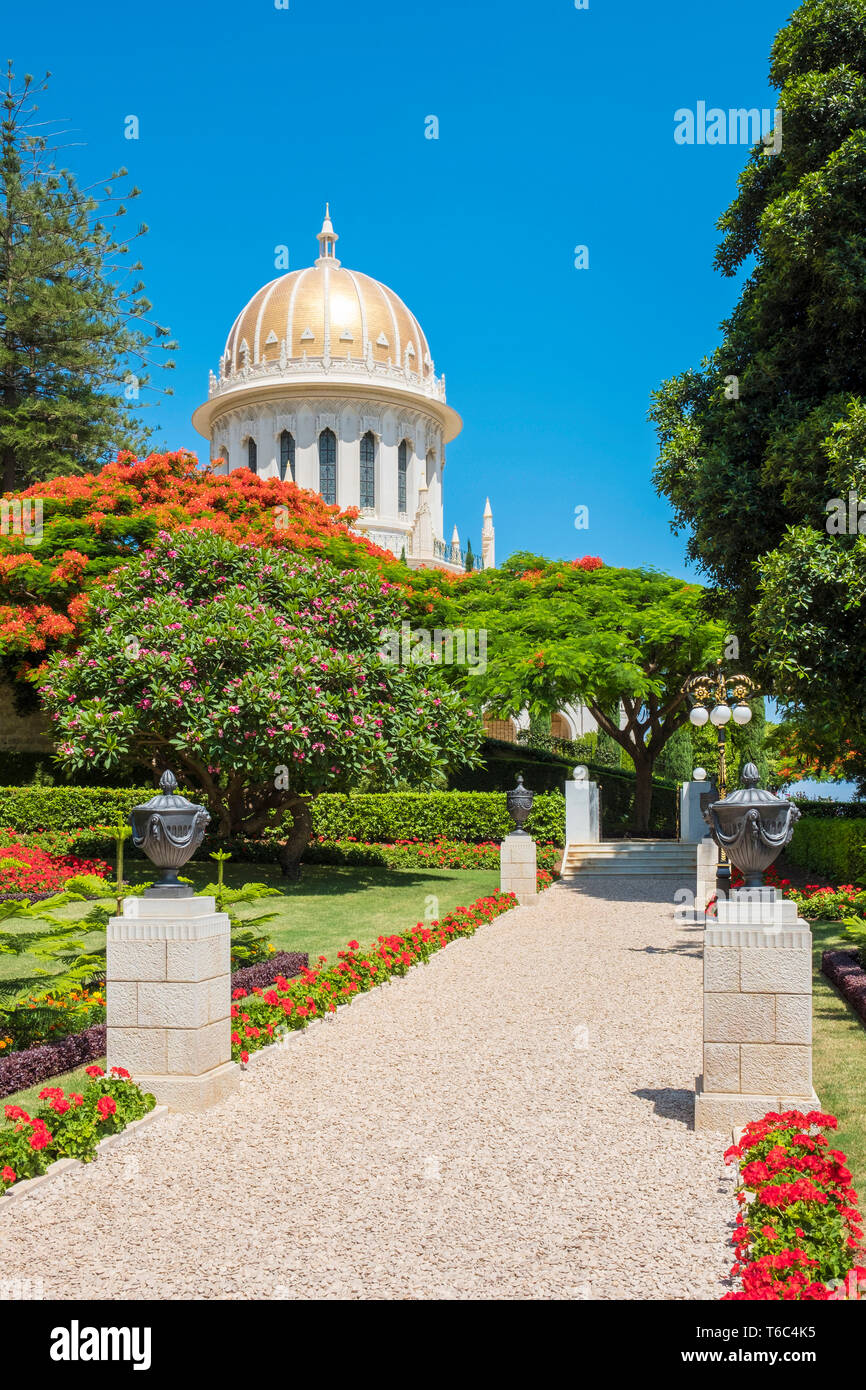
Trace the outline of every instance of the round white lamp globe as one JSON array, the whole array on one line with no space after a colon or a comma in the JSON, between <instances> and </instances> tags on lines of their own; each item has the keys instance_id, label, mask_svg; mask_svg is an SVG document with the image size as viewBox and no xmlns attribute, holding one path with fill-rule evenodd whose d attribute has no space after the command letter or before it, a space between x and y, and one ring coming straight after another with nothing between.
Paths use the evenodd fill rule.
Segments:
<instances>
[{"instance_id":1,"label":"round white lamp globe","mask_svg":"<svg viewBox=\"0 0 866 1390\"><path fill-rule=\"evenodd\" d=\"M752 719L752 712L748 704L740 703L733 708L733 719L736 724L741 725L747 724Z\"/></svg>"},{"instance_id":2,"label":"round white lamp globe","mask_svg":"<svg viewBox=\"0 0 866 1390\"><path fill-rule=\"evenodd\" d=\"M588 779L589 773L589 769L584 765L578 765L573 770L573 779L576 781L583 781Z\"/></svg>"},{"instance_id":3,"label":"round white lamp globe","mask_svg":"<svg viewBox=\"0 0 866 1390\"><path fill-rule=\"evenodd\" d=\"M725 704L720 704L713 708L710 714L710 719L714 726L719 727L723 727L731 720L732 714L731 708Z\"/></svg>"},{"instance_id":4,"label":"round white lamp globe","mask_svg":"<svg viewBox=\"0 0 866 1390\"><path fill-rule=\"evenodd\" d=\"M701 781L706 780L707 774L706 770L702 767L697 767L693 770L692 777L693 780Z\"/></svg>"},{"instance_id":5,"label":"round white lamp globe","mask_svg":"<svg viewBox=\"0 0 866 1390\"><path fill-rule=\"evenodd\" d=\"M696 706L691 711L689 717L691 723L697 727L702 727L707 723L709 716L708 711L702 706Z\"/></svg>"}]
</instances>

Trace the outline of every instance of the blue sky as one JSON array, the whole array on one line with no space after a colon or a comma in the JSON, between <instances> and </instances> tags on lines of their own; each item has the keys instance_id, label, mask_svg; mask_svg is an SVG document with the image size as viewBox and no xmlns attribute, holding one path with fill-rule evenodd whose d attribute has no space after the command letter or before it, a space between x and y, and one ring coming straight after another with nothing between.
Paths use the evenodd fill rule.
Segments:
<instances>
[{"instance_id":1,"label":"blue sky","mask_svg":"<svg viewBox=\"0 0 866 1390\"><path fill-rule=\"evenodd\" d=\"M614 564L649 564L685 575L684 541L670 533L668 507L651 489L656 440L646 417L651 389L710 350L738 289L712 270L716 220L732 198L748 149L737 145L676 145L672 134L678 107L773 108L766 70L772 38L793 9L793 0L728 0L725 6L597 0L577 11L572 0L414 5L402 0L290 0L286 11L265 0L200 5L88 3L84 9L49 1L6 14L5 49L20 71L53 72L42 115L67 118L74 145L63 157L84 184L124 163L144 194L131 208L151 229L139 246L153 311L179 341L173 395L150 411L166 447L206 448L189 423L236 314L259 286L274 277L274 246L288 244L292 269L312 262L325 199L329 199L343 262L389 283L420 319L465 429L448 451L445 534L455 522L477 551L485 495L492 497L499 560L518 548L566 558L591 552ZM574 508L589 506L589 531L574 530ZM139 117L139 140L123 139L126 116ZM576 245L589 247L589 269L574 269ZM425 117L439 119L439 140L425 139Z\"/></svg>"}]
</instances>

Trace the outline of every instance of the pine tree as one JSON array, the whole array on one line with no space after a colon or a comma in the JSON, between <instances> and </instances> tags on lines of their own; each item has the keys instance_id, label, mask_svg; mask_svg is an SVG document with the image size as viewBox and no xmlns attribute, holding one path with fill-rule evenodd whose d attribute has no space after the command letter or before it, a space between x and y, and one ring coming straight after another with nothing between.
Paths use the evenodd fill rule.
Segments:
<instances>
[{"instance_id":1,"label":"pine tree","mask_svg":"<svg viewBox=\"0 0 866 1390\"><path fill-rule=\"evenodd\" d=\"M18 85L9 63L0 130L0 491L10 491L52 476L88 471L122 449L141 450L150 433L136 416L141 390L149 384L150 349L155 339L167 338L168 330L147 319L151 306L140 282L123 285L142 265L122 266L130 241L117 241L108 223L127 214L108 183L100 197L78 186L73 175L53 164L54 149L43 134L36 134L34 96L45 90L48 77L36 86L29 75ZM110 180L125 178L127 170L119 169ZM143 225L131 240L147 232ZM166 352L177 345L161 343Z\"/></svg>"}]
</instances>

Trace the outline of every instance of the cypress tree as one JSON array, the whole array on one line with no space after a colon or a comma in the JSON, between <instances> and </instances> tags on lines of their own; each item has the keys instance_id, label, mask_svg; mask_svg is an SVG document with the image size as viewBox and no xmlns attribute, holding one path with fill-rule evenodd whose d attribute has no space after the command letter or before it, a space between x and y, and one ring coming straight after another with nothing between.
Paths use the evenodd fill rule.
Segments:
<instances>
[{"instance_id":1,"label":"cypress tree","mask_svg":"<svg viewBox=\"0 0 866 1390\"><path fill-rule=\"evenodd\" d=\"M122 283L141 269L140 261L124 267L130 242L147 232L144 226L129 240L117 240L109 224L127 214L109 182L100 198L78 186L71 172L56 167L46 136L34 133L35 96L46 89L47 78L37 85L29 75L19 84L9 63L0 124L0 491L11 491L57 475L88 471L122 449L140 452L150 434L137 417L141 390L149 384L150 346L169 331L147 318L151 307L140 281ZM119 169L110 179L124 179L127 170ZM163 351L177 345L162 342ZM139 196L134 187L126 197Z\"/></svg>"}]
</instances>

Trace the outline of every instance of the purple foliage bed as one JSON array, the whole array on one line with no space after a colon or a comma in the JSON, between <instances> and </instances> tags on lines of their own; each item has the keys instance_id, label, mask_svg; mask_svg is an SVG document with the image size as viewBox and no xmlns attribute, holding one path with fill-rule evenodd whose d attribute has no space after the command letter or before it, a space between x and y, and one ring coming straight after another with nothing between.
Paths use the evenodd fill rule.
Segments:
<instances>
[{"instance_id":1,"label":"purple foliage bed","mask_svg":"<svg viewBox=\"0 0 866 1390\"><path fill-rule=\"evenodd\" d=\"M55 1043L46 1044L12 1053L0 1060L0 1099L92 1062L106 1054L106 1024L100 1024L68 1036ZM232 989L242 988L248 991L270 985L279 974L288 979L297 976L309 963L308 953L279 952L264 963L241 968L232 974Z\"/></svg>"},{"instance_id":2,"label":"purple foliage bed","mask_svg":"<svg viewBox=\"0 0 866 1390\"><path fill-rule=\"evenodd\" d=\"M836 987L864 1023L866 1023L866 971L860 966L857 952L844 950L827 950L822 953L822 971Z\"/></svg>"}]
</instances>

